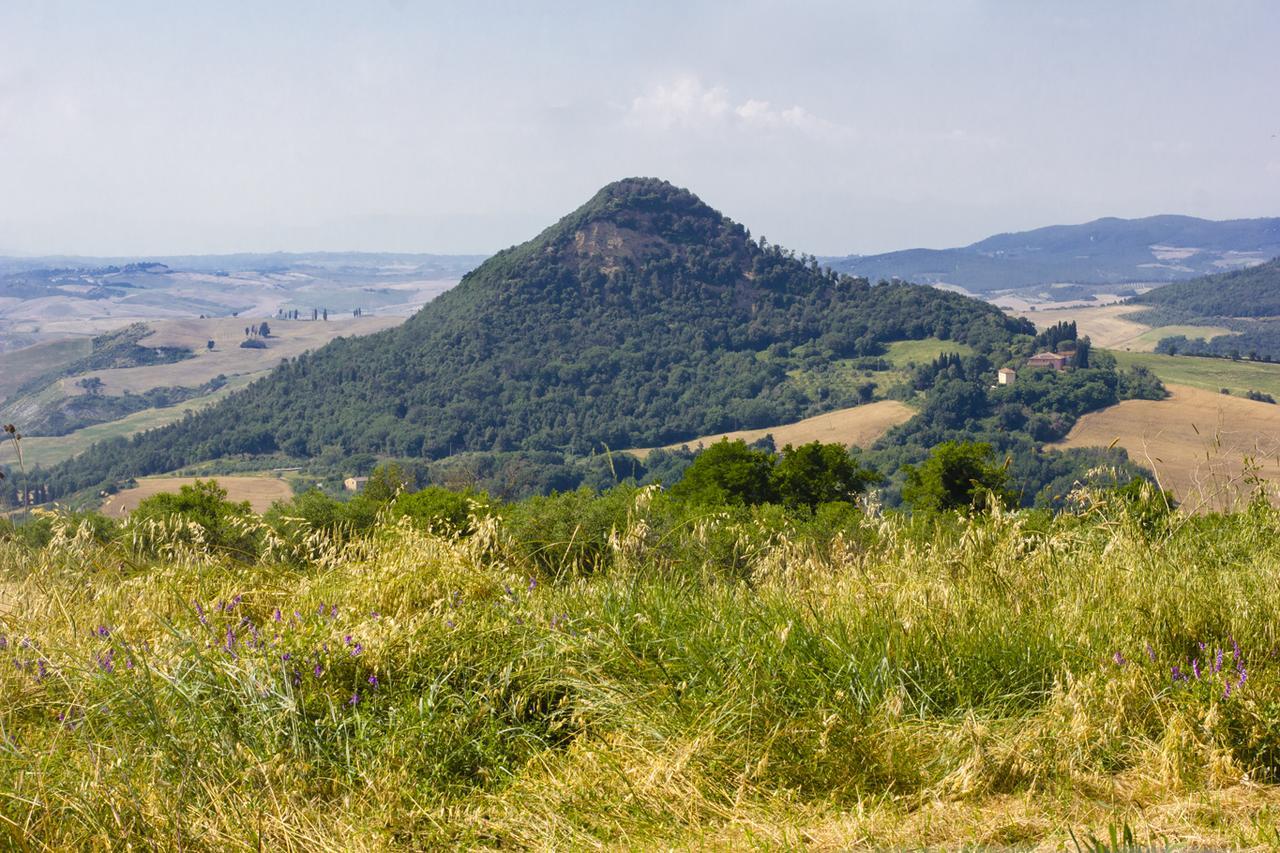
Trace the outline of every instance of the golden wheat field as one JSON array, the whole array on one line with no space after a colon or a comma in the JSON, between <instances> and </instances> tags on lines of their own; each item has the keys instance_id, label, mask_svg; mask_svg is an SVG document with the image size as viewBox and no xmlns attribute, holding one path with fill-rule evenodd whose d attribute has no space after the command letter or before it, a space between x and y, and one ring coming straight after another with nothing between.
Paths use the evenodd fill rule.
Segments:
<instances>
[{"instance_id":1,"label":"golden wheat field","mask_svg":"<svg viewBox=\"0 0 1280 853\"><path fill-rule=\"evenodd\" d=\"M701 437L660 448L649 448L627 451L643 460L654 449L677 449L684 446L694 449L722 440L741 440L751 443L771 434L778 448L789 444L795 446L815 441L862 447L872 443L892 427L905 422L915 414L914 410L899 401L884 400L873 403L834 411L785 425L749 430L742 430Z\"/></svg>"},{"instance_id":2,"label":"golden wheat field","mask_svg":"<svg viewBox=\"0 0 1280 853\"><path fill-rule=\"evenodd\" d=\"M1114 444L1127 450L1132 460L1153 470L1162 486L1192 508L1219 509L1235 499L1237 489L1250 475L1280 484L1280 406L1180 385L1167 385L1172 395L1161 401L1131 400L1082 417L1057 448L1108 446Z\"/></svg>"}]
</instances>

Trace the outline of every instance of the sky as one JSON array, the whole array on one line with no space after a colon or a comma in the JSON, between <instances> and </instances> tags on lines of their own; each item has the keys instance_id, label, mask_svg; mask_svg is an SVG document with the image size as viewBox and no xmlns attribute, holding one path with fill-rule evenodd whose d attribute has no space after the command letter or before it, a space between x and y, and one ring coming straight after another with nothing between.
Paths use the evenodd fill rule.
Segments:
<instances>
[{"instance_id":1,"label":"sky","mask_svg":"<svg viewBox=\"0 0 1280 853\"><path fill-rule=\"evenodd\" d=\"M394 0L351 2L11 2L0 3L0 253L114 255L340 250L487 253L527 240L618 177L652 175L686 187L757 234L801 252L835 255L966 244L994 233L1115 216L1179 213L1218 219L1280 215L1280 4L1270 0L1127 2L988 0L845 2L746 0L431 3Z\"/></svg>"}]
</instances>

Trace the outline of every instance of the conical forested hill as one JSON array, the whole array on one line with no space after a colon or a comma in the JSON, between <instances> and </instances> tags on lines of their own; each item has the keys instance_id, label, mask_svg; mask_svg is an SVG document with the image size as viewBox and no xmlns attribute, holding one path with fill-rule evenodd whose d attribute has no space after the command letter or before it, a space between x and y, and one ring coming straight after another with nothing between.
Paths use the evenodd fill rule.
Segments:
<instances>
[{"instance_id":1,"label":"conical forested hill","mask_svg":"<svg viewBox=\"0 0 1280 853\"><path fill-rule=\"evenodd\" d=\"M550 449L579 453L599 448L654 445L722 430L769 425L858 401L856 393L828 376L832 360L878 354L886 342L935 336L974 344L997 343L1031 327L982 302L932 288L868 282L818 269L817 262L751 239L747 231L686 191L655 179L628 179L605 186L585 205L527 243L500 252L397 329L359 339L339 340L279 367L271 375L186 421L125 441L107 443L50 473L59 492L239 453L280 453L307 458L328 449L403 457L437 458L463 451Z\"/></svg>"}]
</instances>

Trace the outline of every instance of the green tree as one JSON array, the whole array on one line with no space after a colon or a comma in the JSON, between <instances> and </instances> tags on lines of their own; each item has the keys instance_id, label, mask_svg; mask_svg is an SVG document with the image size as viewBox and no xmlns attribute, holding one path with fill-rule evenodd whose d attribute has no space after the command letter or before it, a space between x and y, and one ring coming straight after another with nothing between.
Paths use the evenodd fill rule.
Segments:
<instances>
[{"instance_id":1,"label":"green tree","mask_svg":"<svg viewBox=\"0 0 1280 853\"><path fill-rule=\"evenodd\" d=\"M136 526L151 520L166 520L176 517L199 526L203 532L203 541L211 547L226 549L241 557L251 558L256 555L256 533L248 523L254 516L248 501L234 502L227 500L228 492L214 480L197 480L191 485L183 485L177 493L161 493L144 499L130 516L130 524Z\"/></svg>"},{"instance_id":2,"label":"green tree","mask_svg":"<svg viewBox=\"0 0 1280 853\"><path fill-rule=\"evenodd\" d=\"M935 447L926 461L917 466L904 466L906 480L902 493L903 499L914 511L935 512L960 509L981 510L991 495L1007 508L1016 505L1016 497L1008 487L1008 466L994 462L991 444L949 441Z\"/></svg>"},{"instance_id":3,"label":"green tree","mask_svg":"<svg viewBox=\"0 0 1280 853\"><path fill-rule=\"evenodd\" d=\"M731 441L725 439L713 444L696 457L672 492L676 496L692 502L710 505L741 504L750 505L771 502L776 498L772 480L774 456L766 451L749 448L742 440Z\"/></svg>"},{"instance_id":4,"label":"green tree","mask_svg":"<svg viewBox=\"0 0 1280 853\"><path fill-rule=\"evenodd\" d=\"M876 471L860 466L841 444L825 444L815 441L796 448L786 445L781 458L772 470L773 491L784 504L791 507L804 506L814 510L821 504L840 501L849 502L881 478Z\"/></svg>"},{"instance_id":5,"label":"green tree","mask_svg":"<svg viewBox=\"0 0 1280 853\"><path fill-rule=\"evenodd\" d=\"M378 504L388 503L409 485L409 479L399 464L389 463L375 467L359 496L365 500Z\"/></svg>"}]
</instances>

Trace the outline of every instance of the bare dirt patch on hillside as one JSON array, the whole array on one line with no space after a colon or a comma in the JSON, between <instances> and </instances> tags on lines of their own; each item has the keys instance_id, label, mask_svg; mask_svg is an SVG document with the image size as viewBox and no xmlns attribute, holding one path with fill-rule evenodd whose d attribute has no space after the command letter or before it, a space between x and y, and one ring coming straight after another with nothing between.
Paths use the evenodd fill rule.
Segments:
<instances>
[{"instance_id":1,"label":"bare dirt patch on hillside","mask_svg":"<svg viewBox=\"0 0 1280 853\"><path fill-rule=\"evenodd\" d=\"M286 500L293 496L292 488L286 480L267 477L244 476L206 477L215 481L228 492L228 500L239 502L247 500L254 511L259 513L264 512L277 500ZM139 478L137 486L110 496L104 501L101 510L104 514L113 517L123 517L136 508L142 500L157 494L178 492L182 486L195 484L196 478L175 477Z\"/></svg>"},{"instance_id":2,"label":"bare dirt patch on hillside","mask_svg":"<svg viewBox=\"0 0 1280 853\"><path fill-rule=\"evenodd\" d=\"M684 446L695 449L723 439L741 440L751 443L771 434L778 449L788 444L796 446L815 441L864 447L872 443L892 427L904 422L914 415L915 411L901 402L886 400L855 407L838 410L789 424L766 428L729 432L695 439L670 445L661 449L677 449ZM656 447L627 451L643 459Z\"/></svg>"},{"instance_id":3,"label":"bare dirt patch on hillside","mask_svg":"<svg viewBox=\"0 0 1280 853\"><path fill-rule=\"evenodd\" d=\"M1109 446L1114 443L1126 449L1133 461L1154 471L1161 484L1190 509L1223 509L1250 493L1249 475L1280 485L1280 406L1245 399L1181 385L1168 385L1172 397L1159 401L1130 400L1080 418L1065 440L1054 446L1061 448Z\"/></svg>"}]
</instances>

